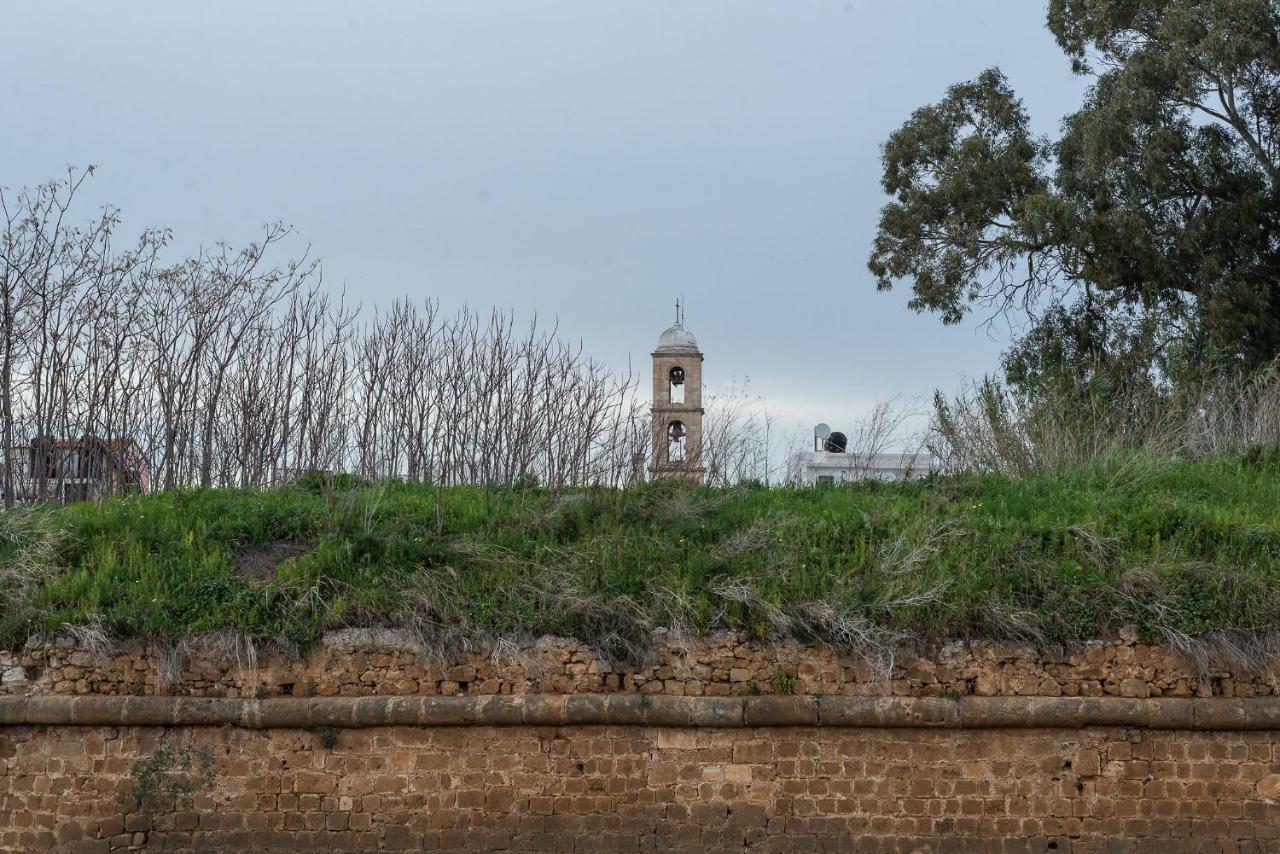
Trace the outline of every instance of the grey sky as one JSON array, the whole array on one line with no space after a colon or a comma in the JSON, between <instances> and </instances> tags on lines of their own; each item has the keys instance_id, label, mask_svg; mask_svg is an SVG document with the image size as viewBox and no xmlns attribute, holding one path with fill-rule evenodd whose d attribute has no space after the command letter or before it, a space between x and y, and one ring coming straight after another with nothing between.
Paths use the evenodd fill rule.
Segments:
<instances>
[{"instance_id":1,"label":"grey sky","mask_svg":"<svg viewBox=\"0 0 1280 854\"><path fill-rule=\"evenodd\" d=\"M178 250L221 239L243 244L269 219L289 221L324 262L327 282L368 305L402 295L540 314L614 365L644 360L681 294L705 352L709 387L747 376L787 423L821 416L838 425L876 396L920 396L991 369L1004 342L971 324L957 329L906 309L907 290L878 295L864 266L880 205L878 144L915 109L991 65L1003 67L1044 133L1077 103L1082 86L1044 28L1040 0L910 0L678 2L340 2L94 3L9 4L0 63L6 106L0 145L0 182L10 187L38 182L73 164L99 164L86 198L122 207L129 229L160 223L176 229Z\"/></svg>"}]
</instances>

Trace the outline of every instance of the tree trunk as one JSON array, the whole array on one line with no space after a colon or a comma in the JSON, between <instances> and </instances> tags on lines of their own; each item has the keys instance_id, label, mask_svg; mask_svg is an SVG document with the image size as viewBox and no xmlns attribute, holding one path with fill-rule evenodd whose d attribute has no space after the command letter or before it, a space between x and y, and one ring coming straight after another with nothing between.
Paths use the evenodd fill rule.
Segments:
<instances>
[{"instance_id":1,"label":"tree trunk","mask_svg":"<svg viewBox=\"0 0 1280 854\"><path fill-rule=\"evenodd\" d=\"M3 331L3 355L0 361L0 422L0 440L3 450L3 505L6 509L14 507L15 480L14 475L12 391L13 314L12 307L12 292L7 286L4 290L2 312L0 312L0 331Z\"/></svg>"}]
</instances>

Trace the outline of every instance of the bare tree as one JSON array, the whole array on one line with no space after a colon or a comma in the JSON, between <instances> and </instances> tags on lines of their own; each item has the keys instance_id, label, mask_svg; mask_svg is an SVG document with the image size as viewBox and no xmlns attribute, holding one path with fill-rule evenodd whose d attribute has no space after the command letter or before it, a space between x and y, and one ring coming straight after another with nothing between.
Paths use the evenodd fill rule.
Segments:
<instances>
[{"instance_id":1,"label":"bare tree","mask_svg":"<svg viewBox=\"0 0 1280 854\"><path fill-rule=\"evenodd\" d=\"M0 193L0 426L4 503L55 496L63 474L86 475L75 460L89 449L113 466L127 456L161 488L270 485L310 471L351 471L370 478L397 477L436 484L537 482L552 487L583 484L624 485L644 479L650 440L647 408L633 371L614 372L535 318L521 325L510 312L463 309L446 317L435 302L398 301L366 312L325 291L320 267L305 251L293 259L284 254L292 232L282 224L268 225L258 240L239 250L221 242L178 261L161 260L171 235L150 229L121 249L113 240L120 221L112 208L77 226L72 201L91 170L71 170L64 179L14 193ZM745 383L709 398L705 457L713 484L774 477L773 420ZM19 489L25 463L30 479L37 486Z\"/></svg>"},{"instance_id":2,"label":"bare tree","mask_svg":"<svg viewBox=\"0 0 1280 854\"><path fill-rule=\"evenodd\" d=\"M132 367L123 358L130 348L142 288L155 272L158 253L169 237L163 230L144 231L133 246L118 250L111 241L119 220L116 210L106 207L86 223L77 226L70 216L73 200L94 167L68 170L66 177L14 193L0 191L0 330L0 441L3 445L3 492L5 506L12 506L19 489L22 454L17 446L20 436L84 435L111 430L125 415L120 406L135 388ZM36 497L46 497L49 479L40 479Z\"/></svg>"},{"instance_id":3,"label":"bare tree","mask_svg":"<svg viewBox=\"0 0 1280 854\"><path fill-rule=\"evenodd\" d=\"M785 466L785 461L776 458L773 443L777 420L768 410L762 397L752 394L749 380L733 381L727 389L706 395L706 412L702 452L702 460L707 472L707 483L720 486L747 480L771 483L778 479Z\"/></svg>"}]
</instances>

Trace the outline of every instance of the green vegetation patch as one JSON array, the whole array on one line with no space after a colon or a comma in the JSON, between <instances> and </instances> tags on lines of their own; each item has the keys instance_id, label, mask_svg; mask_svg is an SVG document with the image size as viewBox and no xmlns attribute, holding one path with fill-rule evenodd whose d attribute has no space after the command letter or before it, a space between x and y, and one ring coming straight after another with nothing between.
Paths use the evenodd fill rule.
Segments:
<instances>
[{"instance_id":1,"label":"green vegetation patch","mask_svg":"<svg viewBox=\"0 0 1280 854\"><path fill-rule=\"evenodd\" d=\"M839 488L698 488L667 481L621 490L552 491L310 479L269 491L188 491L0 513L0 638L6 645L68 625L96 625L113 638L175 639L203 631L232 629L257 639L303 647L329 628L354 625L405 627L435 646L551 633L576 636L617 661L642 656L655 626L702 632L720 628L821 640L877 657L907 643L956 638L1018 639L1043 644L1105 636L1128 624L1151 636L1199 636L1219 629L1255 634L1280 626L1280 455L1270 451L1225 459L1156 462L1140 457L1060 474L1017 478L965 475L904 484L862 483Z\"/></svg>"}]
</instances>

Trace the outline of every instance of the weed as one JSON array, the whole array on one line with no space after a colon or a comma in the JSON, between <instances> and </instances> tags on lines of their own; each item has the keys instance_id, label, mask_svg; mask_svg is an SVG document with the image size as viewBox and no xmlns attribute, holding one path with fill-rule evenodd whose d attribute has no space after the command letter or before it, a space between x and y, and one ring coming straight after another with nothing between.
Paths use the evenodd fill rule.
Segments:
<instances>
[{"instance_id":1,"label":"weed","mask_svg":"<svg viewBox=\"0 0 1280 854\"><path fill-rule=\"evenodd\" d=\"M332 750L336 748L339 738L339 730L332 727L320 727L313 730L321 746L326 750Z\"/></svg>"},{"instance_id":2,"label":"weed","mask_svg":"<svg viewBox=\"0 0 1280 854\"><path fill-rule=\"evenodd\" d=\"M191 808L197 786L212 787L215 777L213 756L207 748L188 745L176 749L167 742L162 742L151 755L135 761L131 769L134 786L133 794L135 811L147 814L153 814Z\"/></svg>"},{"instance_id":3,"label":"weed","mask_svg":"<svg viewBox=\"0 0 1280 854\"><path fill-rule=\"evenodd\" d=\"M788 671L780 671L775 677L774 682L774 686L778 694L787 695L792 695L795 691L797 677L795 673Z\"/></svg>"}]
</instances>

